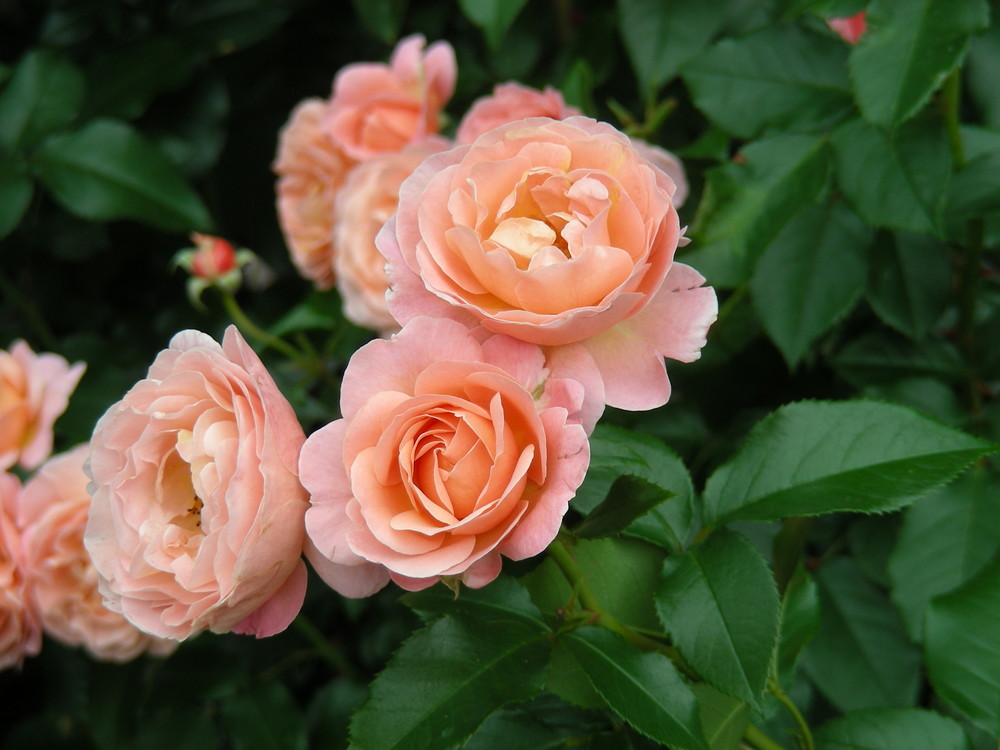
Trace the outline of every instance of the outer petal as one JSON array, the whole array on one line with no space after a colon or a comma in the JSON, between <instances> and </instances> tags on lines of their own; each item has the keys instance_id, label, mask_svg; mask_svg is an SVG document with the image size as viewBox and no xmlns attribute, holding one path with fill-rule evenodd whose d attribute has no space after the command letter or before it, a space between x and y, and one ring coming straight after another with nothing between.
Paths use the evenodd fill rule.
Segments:
<instances>
[{"instance_id":1,"label":"outer petal","mask_svg":"<svg viewBox=\"0 0 1000 750\"><path fill-rule=\"evenodd\" d=\"M304 563L300 561L292 573L281 586L264 604L233 627L232 632L240 634L253 635L259 638L271 636L285 630L299 612L304 601L307 581L307 572Z\"/></svg>"}]
</instances>

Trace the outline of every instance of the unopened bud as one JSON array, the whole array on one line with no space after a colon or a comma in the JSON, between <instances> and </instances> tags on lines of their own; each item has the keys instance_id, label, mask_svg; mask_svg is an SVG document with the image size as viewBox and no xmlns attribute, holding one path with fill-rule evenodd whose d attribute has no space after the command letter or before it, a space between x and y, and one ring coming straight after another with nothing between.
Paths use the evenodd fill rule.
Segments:
<instances>
[{"instance_id":1,"label":"unopened bud","mask_svg":"<svg viewBox=\"0 0 1000 750\"><path fill-rule=\"evenodd\" d=\"M242 284L242 268L257 259L251 251L244 249L235 250L230 242L219 237L197 233L192 233L190 237L195 247L182 250L174 256L174 264L183 268L191 274L187 284L188 295L195 307L202 307L200 299L205 289L214 286L225 290L230 293L235 293Z\"/></svg>"}]
</instances>

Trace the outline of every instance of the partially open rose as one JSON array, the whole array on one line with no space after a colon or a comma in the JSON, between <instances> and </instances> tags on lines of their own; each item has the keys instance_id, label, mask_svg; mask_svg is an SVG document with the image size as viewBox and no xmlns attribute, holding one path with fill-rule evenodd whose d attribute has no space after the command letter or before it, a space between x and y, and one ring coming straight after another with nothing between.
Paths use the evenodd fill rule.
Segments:
<instances>
[{"instance_id":1,"label":"partially open rose","mask_svg":"<svg viewBox=\"0 0 1000 750\"><path fill-rule=\"evenodd\" d=\"M563 362L547 362L539 348L504 336L490 336L481 344L470 330L452 320L417 318L390 340L375 340L356 352L344 376L341 405L343 417L309 436L301 454L300 473L313 503L306 515L307 533L315 546L306 554L325 581L346 596L364 596L380 588L390 577L406 589L419 590L444 577L458 577L473 588L485 585L500 573L501 555L518 560L538 554L552 541L589 464L589 447L582 419L592 425L598 416L587 403L601 381L583 347L567 348Z\"/></svg>"},{"instance_id":2,"label":"partially open rose","mask_svg":"<svg viewBox=\"0 0 1000 750\"><path fill-rule=\"evenodd\" d=\"M84 541L101 576L100 589L110 605L147 633L181 640L205 629L269 635L286 628L302 606L306 580L301 554L304 540L303 518L308 500L297 478L297 459L304 435L293 411L254 352L231 325L221 346L207 335L193 330L179 333L157 357L148 374L100 419L92 437L90 462L92 504Z\"/></svg>"},{"instance_id":3,"label":"partially open rose","mask_svg":"<svg viewBox=\"0 0 1000 750\"><path fill-rule=\"evenodd\" d=\"M579 342L588 348L603 373L608 404L630 409L650 409L667 401L670 390L662 357L690 361L697 358L718 308L714 292L693 269L672 261L682 235L673 201L676 186L665 172L649 163L627 137L610 126L582 116L559 120L536 118L512 123L484 133L474 143L431 156L402 185L397 213L378 236L377 245L389 261L389 310L401 324L418 315L446 316L549 348Z\"/></svg>"},{"instance_id":4,"label":"partially open rose","mask_svg":"<svg viewBox=\"0 0 1000 750\"><path fill-rule=\"evenodd\" d=\"M26 592L26 581L20 533L15 522L21 489L19 480L12 474L0 471L0 670L22 664L24 657L38 654L41 647L41 629L37 614L28 600Z\"/></svg>"},{"instance_id":5,"label":"partially open rose","mask_svg":"<svg viewBox=\"0 0 1000 750\"><path fill-rule=\"evenodd\" d=\"M26 484L21 494L18 511L18 524L22 531L22 544L28 596L47 634L70 646L83 646L96 659L120 662L128 661L145 651L158 655L164 655L174 650L177 642L152 637L137 629L120 614L107 608L98 590L98 574L82 543L90 504L84 463L89 453L88 445L81 445L46 462Z\"/></svg>"},{"instance_id":6,"label":"partially open rose","mask_svg":"<svg viewBox=\"0 0 1000 750\"><path fill-rule=\"evenodd\" d=\"M582 114L579 109L566 104L561 93L555 89L548 87L541 91L513 82L507 82L496 86L490 96L481 98L474 102L460 123L456 132L456 141L461 144L471 143L484 133L492 129L516 120L526 119L532 117L548 117L554 119L564 119L570 116Z\"/></svg>"}]
</instances>

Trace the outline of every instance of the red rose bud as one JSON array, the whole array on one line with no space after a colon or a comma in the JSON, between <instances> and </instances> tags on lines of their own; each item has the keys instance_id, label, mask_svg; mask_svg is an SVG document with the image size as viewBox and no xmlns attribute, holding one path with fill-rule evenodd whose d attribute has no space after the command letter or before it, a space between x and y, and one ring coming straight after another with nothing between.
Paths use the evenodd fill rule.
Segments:
<instances>
[{"instance_id":1,"label":"red rose bud","mask_svg":"<svg viewBox=\"0 0 1000 750\"><path fill-rule=\"evenodd\" d=\"M857 43L859 39L866 29L866 11L862 11L850 17L835 18L828 19L827 23L831 29L835 32L843 39L852 45Z\"/></svg>"},{"instance_id":2,"label":"red rose bud","mask_svg":"<svg viewBox=\"0 0 1000 750\"><path fill-rule=\"evenodd\" d=\"M195 276L210 281L216 280L233 270L237 265L236 253L231 243L224 239L209 235L194 233L191 237L196 245L195 252L191 259L191 271Z\"/></svg>"}]
</instances>

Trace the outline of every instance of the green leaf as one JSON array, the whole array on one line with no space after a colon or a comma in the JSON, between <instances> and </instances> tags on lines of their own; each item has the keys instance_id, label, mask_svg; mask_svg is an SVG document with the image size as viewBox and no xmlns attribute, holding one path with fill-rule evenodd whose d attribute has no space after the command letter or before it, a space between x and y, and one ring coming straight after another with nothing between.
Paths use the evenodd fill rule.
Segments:
<instances>
[{"instance_id":1,"label":"green leaf","mask_svg":"<svg viewBox=\"0 0 1000 750\"><path fill-rule=\"evenodd\" d=\"M33 183L24 166L12 159L5 159L0 156L0 239L6 236L18 226L28 207L33 193Z\"/></svg>"},{"instance_id":2,"label":"green leaf","mask_svg":"<svg viewBox=\"0 0 1000 750\"><path fill-rule=\"evenodd\" d=\"M289 691L280 681L271 681L253 685L249 689L222 702L221 713L227 736L237 750L306 750L308 743L304 718L297 704Z\"/></svg>"},{"instance_id":3,"label":"green leaf","mask_svg":"<svg viewBox=\"0 0 1000 750\"><path fill-rule=\"evenodd\" d=\"M885 238L875 244L867 288L867 297L873 308L884 322L913 339L921 339L940 317L951 295L950 260L947 246L932 237L899 232L891 238Z\"/></svg>"},{"instance_id":4,"label":"green leaf","mask_svg":"<svg viewBox=\"0 0 1000 750\"><path fill-rule=\"evenodd\" d=\"M636 476L622 475L615 480L605 500L587 516L585 520L572 531L578 538L591 538L614 535L624 530L631 523L677 494L673 492L667 491L648 481Z\"/></svg>"},{"instance_id":5,"label":"green leaf","mask_svg":"<svg viewBox=\"0 0 1000 750\"><path fill-rule=\"evenodd\" d=\"M781 605L781 624L777 655L777 666L781 672L787 672L793 669L801 652L815 634L820 624L820 610L818 589L814 579L801 567L792 577L783 595Z\"/></svg>"},{"instance_id":6,"label":"green leaf","mask_svg":"<svg viewBox=\"0 0 1000 750\"><path fill-rule=\"evenodd\" d=\"M1000 211L1000 182L995 177L1000 171L1000 151L994 151L972 160L956 174L951 186L947 209L950 218L957 220L993 212Z\"/></svg>"},{"instance_id":7,"label":"green leaf","mask_svg":"<svg viewBox=\"0 0 1000 750\"><path fill-rule=\"evenodd\" d=\"M695 684L692 688L698 700L701 721L710 750L739 750L743 734L749 719L749 707L743 702L719 692L706 683Z\"/></svg>"},{"instance_id":8,"label":"green leaf","mask_svg":"<svg viewBox=\"0 0 1000 750\"><path fill-rule=\"evenodd\" d=\"M619 29L628 55L639 82L640 94L647 100L653 98L660 87L676 76L680 66L698 54L718 32L724 23L727 0L706 0L696 3L677 2L665 3L660 0L618 0Z\"/></svg>"},{"instance_id":9,"label":"green leaf","mask_svg":"<svg viewBox=\"0 0 1000 750\"><path fill-rule=\"evenodd\" d=\"M682 460L662 442L653 437L609 425L599 424L590 438L591 460L585 480L572 503L572 507L584 513L590 513L603 502L612 501L614 483L622 476L634 477L644 481L673 497L636 519L624 532L671 550L681 549L690 534L693 518L693 503L694 491L690 476Z\"/></svg>"},{"instance_id":10,"label":"green leaf","mask_svg":"<svg viewBox=\"0 0 1000 750\"><path fill-rule=\"evenodd\" d=\"M995 736L1000 735L1000 641L997 624L1000 620L1000 555L996 555L980 573L956 590L934 599L927 613L925 623L925 654L930 680L938 695L956 707L975 724Z\"/></svg>"},{"instance_id":11,"label":"green leaf","mask_svg":"<svg viewBox=\"0 0 1000 750\"><path fill-rule=\"evenodd\" d=\"M403 602L418 612L434 614L447 614L487 622L509 621L518 622L541 632L548 629L543 615L531 600L528 590L518 581L509 577L501 576L482 589L461 588L457 597L445 586L434 586L419 592L410 593L401 598Z\"/></svg>"},{"instance_id":12,"label":"green leaf","mask_svg":"<svg viewBox=\"0 0 1000 750\"><path fill-rule=\"evenodd\" d=\"M986 0L873 0L868 9L866 32L851 53L849 64L851 81L855 97L862 113L869 122L885 128L892 128L909 119L921 109L948 74L958 66L964 54L969 35L986 28L990 14Z\"/></svg>"},{"instance_id":13,"label":"green leaf","mask_svg":"<svg viewBox=\"0 0 1000 750\"><path fill-rule=\"evenodd\" d=\"M903 407L875 402L799 402L782 407L754 426L737 455L710 475L705 490L706 520L716 525L733 520L772 520L795 515L815 515L837 511L882 512L899 508L946 482L979 457L995 451L996 447Z\"/></svg>"},{"instance_id":14,"label":"green leaf","mask_svg":"<svg viewBox=\"0 0 1000 750\"><path fill-rule=\"evenodd\" d=\"M29 52L21 59L10 79L0 93L0 149L12 152L21 149L30 149L46 136L67 127L77 116L84 93L84 76L72 62L55 52L37 49Z\"/></svg>"},{"instance_id":15,"label":"green leaf","mask_svg":"<svg viewBox=\"0 0 1000 750\"><path fill-rule=\"evenodd\" d=\"M807 208L788 224L759 260L750 284L755 309L765 330L781 351L790 367L794 368L814 341L848 313L859 296L866 274L866 251L873 234L844 204L826 204Z\"/></svg>"},{"instance_id":16,"label":"green leaf","mask_svg":"<svg viewBox=\"0 0 1000 750\"><path fill-rule=\"evenodd\" d=\"M171 29L180 35L183 43L198 45L215 54L228 54L251 45L269 36L282 25L292 12L294 6L290 3L276 3L271 0L181 0L171 10Z\"/></svg>"},{"instance_id":17,"label":"green leaf","mask_svg":"<svg viewBox=\"0 0 1000 750\"><path fill-rule=\"evenodd\" d=\"M919 118L905 125L891 135L881 131L859 119L847 123L834 132L832 140L837 166L837 178L841 188L854 209L869 225L940 236L944 202L948 189L952 166L951 155L945 133L940 123L931 118Z\"/></svg>"},{"instance_id":18,"label":"green leaf","mask_svg":"<svg viewBox=\"0 0 1000 750\"><path fill-rule=\"evenodd\" d=\"M310 744L314 747L320 747L326 750L347 750L348 727L351 715L367 696L366 686L345 677L338 677L312 693L309 704L307 718Z\"/></svg>"},{"instance_id":19,"label":"green leaf","mask_svg":"<svg viewBox=\"0 0 1000 750\"><path fill-rule=\"evenodd\" d=\"M508 703L529 699L540 690L549 650L548 642L534 630L510 623L479 622L472 626L445 616L419 631L407 640L371 685L371 698L355 713L351 723L351 747L357 750L446 750L462 743L490 713Z\"/></svg>"},{"instance_id":20,"label":"green leaf","mask_svg":"<svg viewBox=\"0 0 1000 750\"><path fill-rule=\"evenodd\" d=\"M387 45L395 42L406 14L408 0L351 0L354 9L365 28Z\"/></svg>"},{"instance_id":21,"label":"green leaf","mask_svg":"<svg viewBox=\"0 0 1000 750\"><path fill-rule=\"evenodd\" d=\"M923 376L931 377L948 382L961 382L965 376L964 363L956 347L950 342L940 339L926 339L916 343L889 332L873 332L850 343L833 357L833 363L839 374L850 382L859 385L892 383L901 379Z\"/></svg>"},{"instance_id":22,"label":"green leaf","mask_svg":"<svg viewBox=\"0 0 1000 750\"><path fill-rule=\"evenodd\" d=\"M99 221L129 218L144 221L167 230L186 231L211 229L211 220L203 203L166 156L127 124L111 120L94 120L76 132L51 138L42 145L34 158L38 177L68 211L82 218Z\"/></svg>"},{"instance_id":23,"label":"green leaf","mask_svg":"<svg viewBox=\"0 0 1000 750\"><path fill-rule=\"evenodd\" d=\"M683 76L696 106L715 123L731 133L744 138L754 138L772 127L801 132L822 129L851 110L852 105L846 72L847 48L839 40L813 33L792 25L768 26L739 39L725 39L684 66Z\"/></svg>"},{"instance_id":24,"label":"green leaf","mask_svg":"<svg viewBox=\"0 0 1000 750\"><path fill-rule=\"evenodd\" d=\"M490 47L498 51L508 30L527 3L527 0L459 0L459 5L466 18L481 29Z\"/></svg>"},{"instance_id":25,"label":"green leaf","mask_svg":"<svg viewBox=\"0 0 1000 750\"><path fill-rule=\"evenodd\" d=\"M619 716L640 732L659 742L681 750L709 750L701 725L697 700L693 692L680 675L668 657L658 653L640 652L611 632L596 627L582 627L564 635L561 639L581 665L595 688Z\"/></svg>"},{"instance_id":26,"label":"green leaf","mask_svg":"<svg viewBox=\"0 0 1000 750\"><path fill-rule=\"evenodd\" d=\"M84 119L100 115L131 120L142 114L156 96L177 87L190 77L197 59L190 49L184 47L171 37L145 37L139 42L110 50L97 56L87 69L87 94Z\"/></svg>"},{"instance_id":27,"label":"green leaf","mask_svg":"<svg viewBox=\"0 0 1000 750\"><path fill-rule=\"evenodd\" d=\"M582 710L567 704L550 695L543 694L530 702L493 713L464 746L462 750L504 750L508 749L525 750L558 750L569 746L576 747L587 737L606 729L606 722L599 713Z\"/></svg>"},{"instance_id":28,"label":"green leaf","mask_svg":"<svg viewBox=\"0 0 1000 750\"><path fill-rule=\"evenodd\" d=\"M212 714L206 706L182 704L159 705L151 715L143 715L139 729L132 741L132 746L146 750L175 750L179 748L208 748L217 746L218 738ZM240 747L255 747L244 744Z\"/></svg>"},{"instance_id":29,"label":"green leaf","mask_svg":"<svg viewBox=\"0 0 1000 750\"><path fill-rule=\"evenodd\" d=\"M719 690L749 703L760 711L779 624L779 601L776 587L768 565L749 541L743 535L723 529L714 533L702 544L681 555L672 555L665 561L655 601L658 614L673 643L697 674Z\"/></svg>"},{"instance_id":30,"label":"green leaf","mask_svg":"<svg viewBox=\"0 0 1000 750\"><path fill-rule=\"evenodd\" d=\"M945 488L908 509L895 547L891 553L888 570L892 586L891 597L900 611L911 637L918 642L922 640L924 615L932 599L961 585L975 575L1000 549L1000 479L992 470L976 467Z\"/></svg>"},{"instance_id":31,"label":"green leaf","mask_svg":"<svg viewBox=\"0 0 1000 750\"><path fill-rule=\"evenodd\" d=\"M818 750L941 750L968 750L968 744L961 726L954 720L928 710L916 708L876 708L856 711L827 723L815 733Z\"/></svg>"},{"instance_id":32,"label":"green leaf","mask_svg":"<svg viewBox=\"0 0 1000 750\"><path fill-rule=\"evenodd\" d=\"M801 663L811 680L832 703L843 712L872 707L912 705L916 700L921 682L921 656L909 641L897 612L882 592L869 582L848 558L838 558L821 569L817 575L822 616L818 632L803 652Z\"/></svg>"},{"instance_id":33,"label":"green leaf","mask_svg":"<svg viewBox=\"0 0 1000 750\"><path fill-rule=\"evenodd\" d=\"M802 209L814 203L827 184L829 168L828 148L824 139L810 136L785 134L753 143L745 147L738 162L729 163L709 171L705 194L699 205L692 232L701 249L681 256L683 260L697 268L716 286L735 287L751 276L757 259L791 219Z\"/></svg>"}]
</instances>

